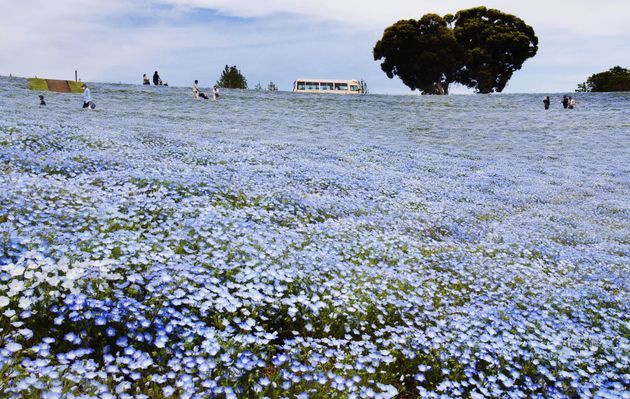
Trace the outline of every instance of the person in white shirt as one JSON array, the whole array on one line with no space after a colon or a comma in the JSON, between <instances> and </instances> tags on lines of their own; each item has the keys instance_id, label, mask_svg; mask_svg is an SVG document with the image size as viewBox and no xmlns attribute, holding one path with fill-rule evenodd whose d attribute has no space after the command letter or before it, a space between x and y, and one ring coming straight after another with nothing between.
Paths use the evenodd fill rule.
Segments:
<instances>
[{"instance_id":1,"label":"person in white shirt","mask_svg":"<svg viewBox=\"0 0 630 399\"><path fill-rule=\"evenodd\" d=\"M213 88L213 98L214 100L218 100L219 96L219 87L215 85Z\"/></svg>"},{"instance_id":2,"label":"person in white shirt","mask_svg":"<svg viewBox=\"0 0 630 399\"><path fill-rule=\"evenodd\" d=\"M90 90L86 84L85 83L81 86L83 89L83 100L84 98L83 108L87 108L94 109L95 105L92 101L92 99Z\"/></svg>"}]
</instances>

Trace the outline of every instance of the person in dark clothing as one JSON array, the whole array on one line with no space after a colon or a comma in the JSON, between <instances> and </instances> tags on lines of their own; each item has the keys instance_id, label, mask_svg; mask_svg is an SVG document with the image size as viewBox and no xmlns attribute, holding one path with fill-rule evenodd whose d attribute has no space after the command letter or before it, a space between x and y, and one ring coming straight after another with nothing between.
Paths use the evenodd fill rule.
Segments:
<instances>
[{"instance_id":1,"label":"person in dark clothing","mask_svg":"<svg viewBox=\"0 0 630 399\"><path fill-rule=\"evenodd\" d=\"M569 104L569 98L565 95L562 100L562 104L565 109L567 109Z\"/></svg>"},{"instance_id":2,"label":"person in dark clothing","mask_svg":"<svg viewBox=\"0 0 630 399\"><path fill-rule=\"evenodd\" d=\"M193 97L196 99L200 98L207 99L209 98L206 94L200 91L198 84L198 80L196 80L194 81L193 92Z\"/></svg>"},{"instance_id":3,"label":"person in dark clothing","mask_svg":"<svg viewBox=\"0 0 630 399\"><path fill-rule=\"evenodd\" d=\"M153 75L153 81L154 85L158 86L161 80L159 75L158 72L159 71L155 71Z\"/></svg>"},{"instance_id":4,"label":"person in dark clothing","mask_svg":"<svg viewBox=\"0 0 630 399\"><path fill-rule=\"evenodd\" d=\"M46 104L45 100L44 102L44 97L43 95L39 95L40 102L40 106L45 106Z\"/></svg>"},{"instance_id":5,"label":"person in dark clothing","mask_svg":"<svg viewBox=\"0 0 630 399\"><path fill-rule=\"evenodd\" d=\"M543 98L544 109L547 110L549 109L550 104L550 100L549 96L545 96L544 100Z\"/></svg>"}]
</instances>

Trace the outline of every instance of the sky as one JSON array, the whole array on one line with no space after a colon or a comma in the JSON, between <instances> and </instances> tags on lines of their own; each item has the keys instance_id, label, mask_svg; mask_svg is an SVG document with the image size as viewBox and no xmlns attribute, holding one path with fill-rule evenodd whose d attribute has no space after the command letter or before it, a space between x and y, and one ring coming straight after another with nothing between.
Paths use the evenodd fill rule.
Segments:
<instances>
[{"instance_id":1,"label":"sky","mask_svg":"<svg viewBox=\"0 0 630 399\"><path fill-rule=\"evenodd\" d=\"M374 45L382 36L384 29L400 19L418 19L426 13L446 14L482 5L516 15L533 27L539 39L539 54L525 62L521 70L516 71L505 89L504 93L550 93L571 92L591 75L618 65L630 69L630 26L627 21L630 10L630 0L390 0L171 0L19 0L0 0L0 75L73 79L75 69L82 81L141 83L143 72L151 76L156 69L169 85L190 86L196 78L202 87L211 86L217 81L225 65L236 65L252 88L259 82L265 87L271 80L282 90L290 90L296 78L364 79L371 93L396 94L413 94L397 77L389 80L371 54ZM455 86L453 93L470 93L469 89Z\"/></svg>"}]
</instances>

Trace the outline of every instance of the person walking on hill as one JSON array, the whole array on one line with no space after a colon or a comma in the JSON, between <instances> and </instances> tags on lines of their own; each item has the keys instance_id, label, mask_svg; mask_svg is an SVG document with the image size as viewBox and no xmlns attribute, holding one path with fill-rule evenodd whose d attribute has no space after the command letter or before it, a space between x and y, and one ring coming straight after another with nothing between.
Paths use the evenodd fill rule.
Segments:
<instances>
[{"instance_id":1,"label":"person walking on hill","mask_svg":"<svg viewBox=\"0 0 630 399\"><path fill-rule=\"evenodd\" d=\"M550 100L549 96L545 96L543 100L544 108L546 110L548 110L550 105Z\"/></svg>"},{"instance_id":2,"label":"person walking on hill","mask_svg":"<svg viewBox=\"0 0 630 399\"><path fill-rule=\"evenodd\" d=\"M574 109L576 104L575 100L570 96L568 98L568 109Z\"/></svg>"},{"instance_id":3,"label":"person walking on hill","mask_svg":"<svg viewBox=\"0 0 630 399\"><path fill-rule=\"evenodd\" d=\"M219 87L215 85L213 88L213 100L218 100L219 96Z\"/></svg>"},{"instance_id":4,"label":"person walking on hill","mask_svg":"<svg viewBox=\"0 0 630 399\"><path fill-rule=\"evenodd\" d=\"M159 71L155 71L153 75L153 81L154 85L158 86L161 80L159 75L158 72Z\"/></svg>"},{"instance_id":5,"label":"person walking on hill","mask_svg":"<svg viewBox=\"0 0 630 399\"><path fill-rule=\"evenodd\" d=\"M84 98L83 108L95 109L95 105L92 101L91 93L89 88L88 87L84 82L81 87L83 88L83 100Z\"/></svg>"},{"instance_id":6,"label":"person walking on hill","mask_svg":"<svg viewBox=\"0 0 630 399\"><path fill-rule=\"evenodd\" d=\"M569 98L565 95L564 95L562 100L562 104L565 109L569 108L568 107L569 102Z\"/></svg>"},{"instance_id":7,"label":"person walking on hill","mask_svg":"<svg viewBox=\"0 0 630 399\"><path fill-rule=\"evenodd\" d=\"M150 82L146 74L143 74L143 85L150 85Z\"/></svg>"},{"instance_id":8,"label":"person walking on hill","mask_svg":"<svg viewBox=\"0 0 630 399\"><path fill-rule=\"evenodd\" d=\"M208 96L204 93L199 91L198 80L195 80L194 82L193 91L193 95L195 99L201 98L208 99Z\"/></svg>"}]
</instances>

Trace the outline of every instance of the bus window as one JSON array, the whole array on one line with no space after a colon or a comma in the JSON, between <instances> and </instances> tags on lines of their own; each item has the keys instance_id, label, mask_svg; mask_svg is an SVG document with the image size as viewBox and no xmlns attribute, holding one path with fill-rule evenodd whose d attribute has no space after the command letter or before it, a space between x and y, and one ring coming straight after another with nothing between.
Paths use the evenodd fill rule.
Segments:
<instances>
[{"instance_id":1,"label":"bus window","mask_svg":"<svg viewBox=\"0 0 630 399\"><path fill-rule=\"evenodd\" d=\"M335 83L335 90L348 90L348 84L346 83Z\"/></svg>"},{"instance_id":2,"label":"bus window","mask_svg":"<svg viewBox=\"0 0 630 399\"><path fill-rule=\"evenodd\" d=\"M320 85L320 90L334 90L333 83L325 82L321 82Z\"/></svg>"},{"instance_id":3,"label":"bus window","mask_svg":"<svg viewBox=\"0 0 630 399\"><path fill-rule=\"evenodd\" d=\"M360 91L360 89L358 85L351 85L350 87L350 91Z\"/></svg>"},{"instance_id":4,"label":"bus window","mask_svg":"<svg viewBox=\"0 0 630 399\"><path fill-rule=\"evenodd\" d=\"M306 90L319 90L319 84L316 82L306 82Z\"/></svg>"},{"instance_id":5,"label":"bus window","mask_svg":"<svg viewBox=\"0 0 630 399\"><path fill-rule=\"evenodd\" d=\"M297 83L297 90L305 90L305 82L299 81Z\"/></svg>"}]
</instances>

